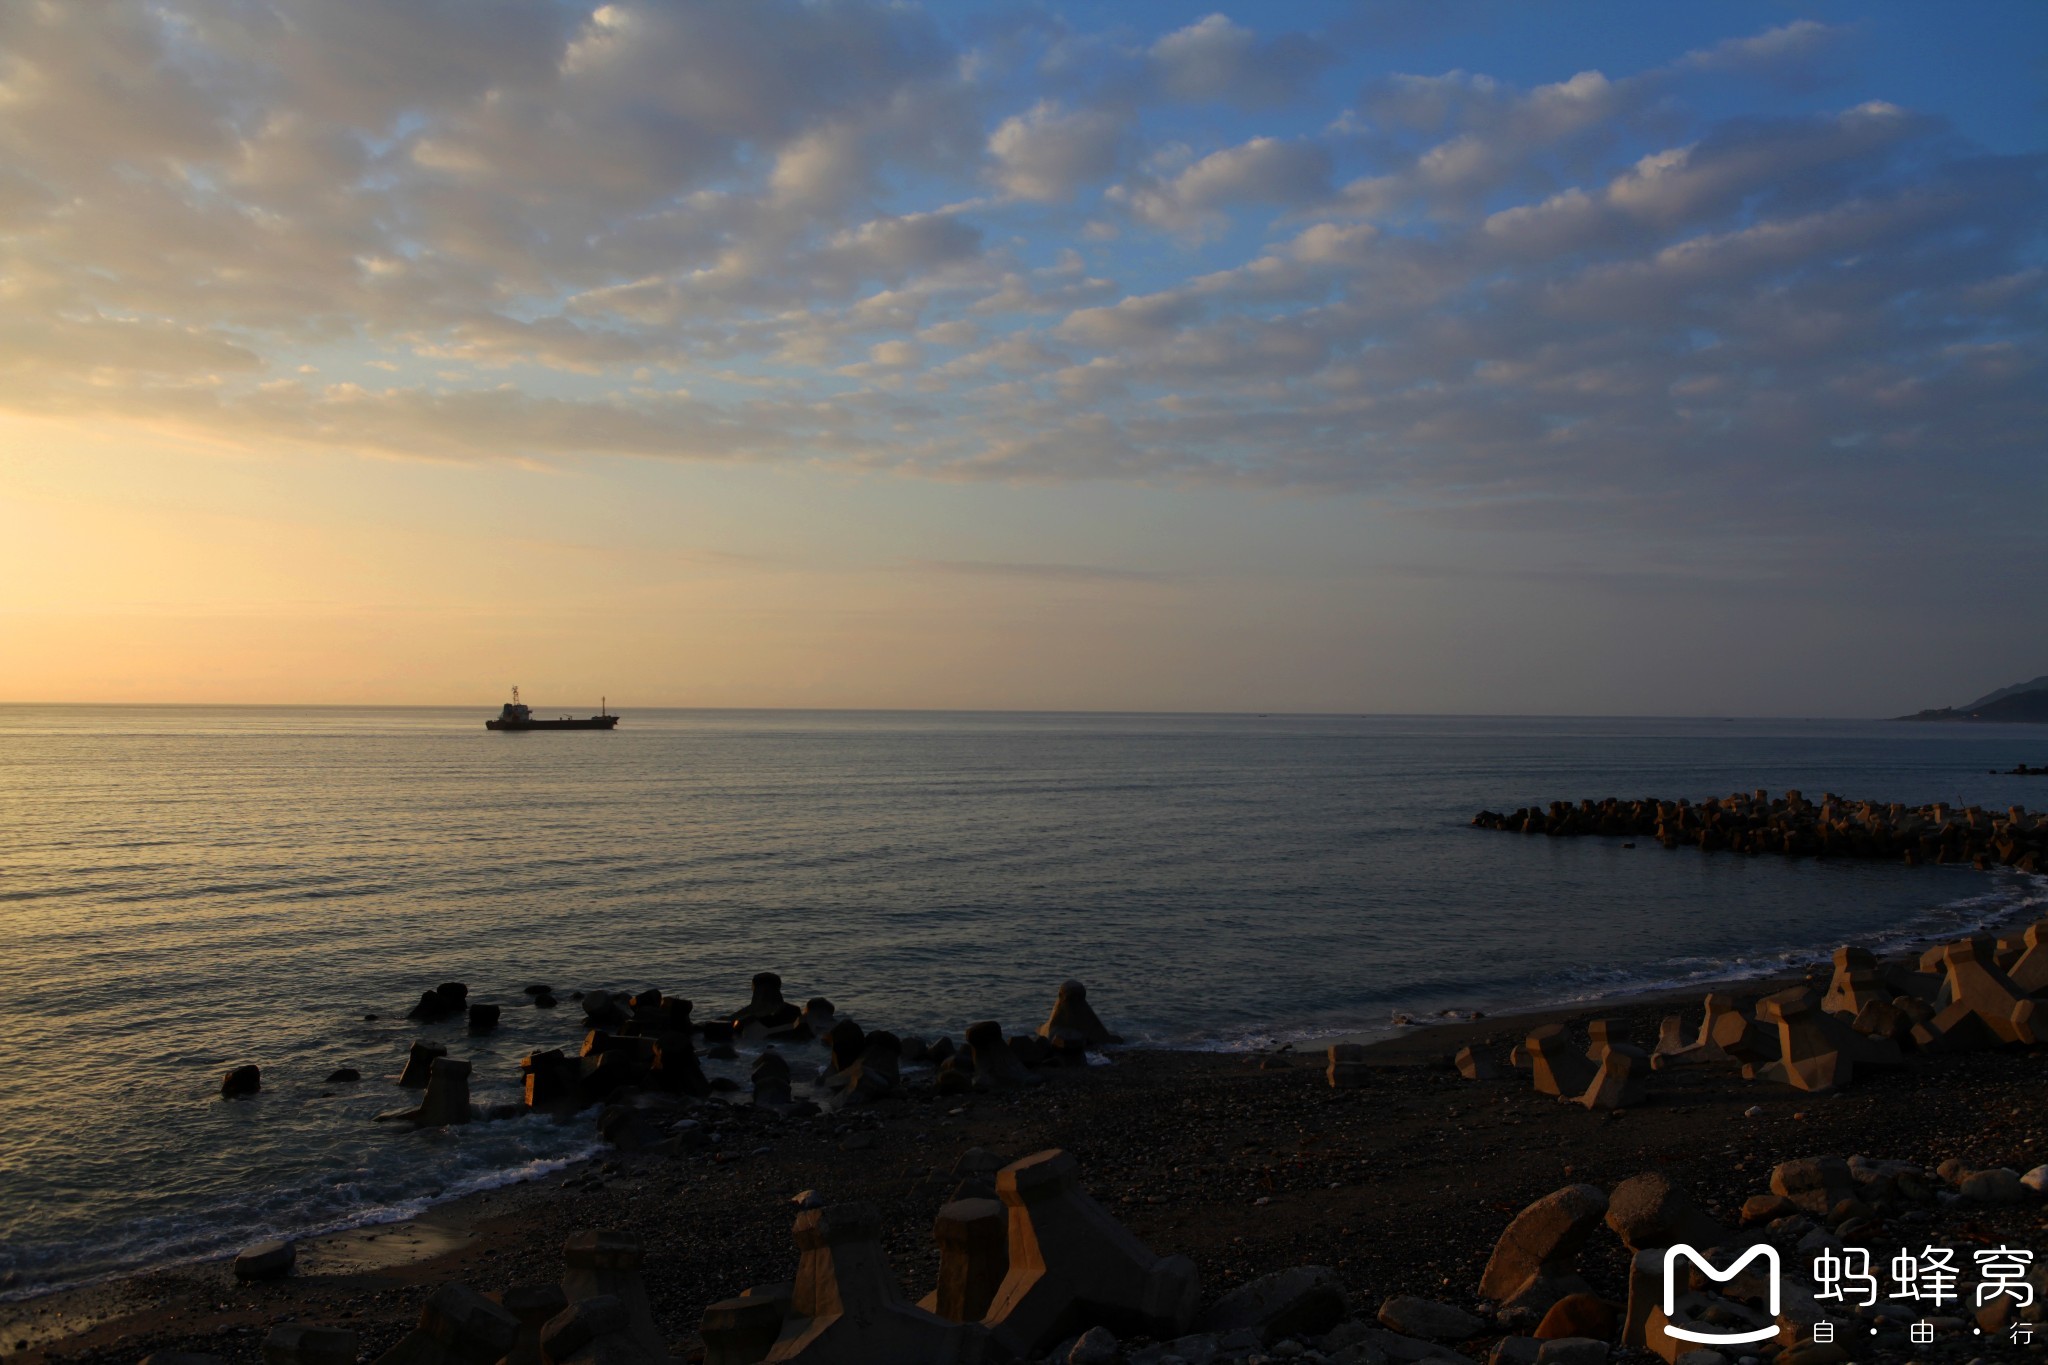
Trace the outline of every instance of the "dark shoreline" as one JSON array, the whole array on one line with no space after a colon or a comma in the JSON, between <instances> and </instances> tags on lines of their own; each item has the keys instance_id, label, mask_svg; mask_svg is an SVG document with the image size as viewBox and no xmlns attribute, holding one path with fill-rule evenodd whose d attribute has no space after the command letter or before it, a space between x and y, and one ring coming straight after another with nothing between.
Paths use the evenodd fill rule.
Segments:
<instances>
[{"instance_id":1,"label":"dark shoreline","mask_svg":"<svg viewBox=\"0 0 2048 1365\"><path fill-rule=\"evenodd\" d=\"M1052 1145L1074 1151L1089 1189L1154 1250L1190 1255L1202 1271L1205 1301L1260 1274L1298 1264L1332 1265L1363 1310L1396 1292L1466 1303L1498 1231L1521 1206L1569 1182L1611 1184L1649 1169L1667 1174L1729 1225L1777 1161L1825 1153L2030 1169L2048 1155L2038 1118L2043 1057L2007 1051L1921 1059L1826 1097L1743 1080L1726 1067L1661 1070L1644 1107L1596 1113L1533 1092L1524 1074L1467 1082L1446 1061L1463 1045L1502 1060L1532 1027L1605 1018L1643 1047L1673 1011L1694 1028L1704 985L1678 991L1428 1025L1368 1043L1372 1077L1362 1090L1331 1090L1316 1050L1257 1053L1117 1051L1112 1067L1052 1070L1033 1092L961 1097L924 1093L835 1115L789 1120L733 1106L719 1152L620 1155L441 1204L417 1218L308 1240L300 1272L277 1283L236 1285L224 1260L128 1274L0 1307L0 1349L11 1363L131 1361L152 1350L190 1350L251 1362L268 1327L294 1320L358 1330L371 1360L411 1327L426 1292L451 1280L487 1291L559 1277L561 1241L578 1228L615 1228L643 1237L649 1248L647 1282L659 1323L674 1345L688 1347L703 1306L793 1270L790 1197L803 1190L880 1205L891 1264L913 1298L928 1288L936 1263L929 1221L955 1184L951 1165L967 1147L982 1146L1009 1160ZM1627 1283L1619 1245L1588 1256L1584 1273L1606 1294ZM2039 1205L1989 1212L2032 1245L2044 1242ZM1815 978L1791 975L1725 984L1744 999Z\"/></svg>"}]
</instances>

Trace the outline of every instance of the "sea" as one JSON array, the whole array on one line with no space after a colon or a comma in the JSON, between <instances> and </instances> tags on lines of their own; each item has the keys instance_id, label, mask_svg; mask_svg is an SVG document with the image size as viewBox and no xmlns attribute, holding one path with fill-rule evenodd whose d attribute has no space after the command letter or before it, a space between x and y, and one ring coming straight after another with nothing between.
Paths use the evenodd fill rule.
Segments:
<instances>
[{"instance_id":1,"label":"sea","mask_svg":"<svg viewBox=\"0 0 2048 1365\"><path fill-rule=\"evenodd\" d=\"M522 1055L579 1041L574 991L658 988L712 1016L745 1003L752 973L778 971L792 1000L822 996L864 1024L935 1039L986 1017L1023 1032L1043 1021L1062 980L1083 980L1099 1013L1135 1045L1236 1050L1384 1032L1443 1011L1506 1010L1660 990L1805 964L1847 941L1892 947L2048 915L2048 879L1972 869L1716 855L1605 838L1554 840L1470 829L1473 812L1584 797L1701 797L1755 789L1996 807L2048 800L2048 783L1988 771L2048 760L2042 728L1780 720L628 710L616 732L489 734L481 709L0 706L0 1298L15 1299L117 1273L221 1256L254 1240L399 1219L463 1193L545 1175L596 1150L592 1123L525 1118L419 1133L372 1121L412 1095L392 1084L411 1041L433 1037L472 1062L477 1102L515 1100ZM495 1034L405 1020L421 991L451 979L505 1010ZM259 1096L221 1100L222 1072L247 1062L263 1068ZM561 1007L534 1009L524 986L552 984ZM359 1084L325 1082L341 1066L360 1069Z\"/></svg>"}]
</instances>

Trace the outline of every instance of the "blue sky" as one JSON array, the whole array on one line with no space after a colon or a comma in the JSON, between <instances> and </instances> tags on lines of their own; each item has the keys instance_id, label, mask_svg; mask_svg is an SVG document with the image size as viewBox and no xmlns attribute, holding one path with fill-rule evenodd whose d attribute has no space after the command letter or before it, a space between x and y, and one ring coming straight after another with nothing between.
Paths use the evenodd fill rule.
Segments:
<instances>
[{"instance_id":1,"label":"blue sky","mask_svg":"<svg viewBox=\"0 0 2048 1365\"><path fill-rule=\"evenodd\" d=\"M1883 5L919 5L517 0L94 0L0 11L1 516L12 531L14 694L26 697L437 700L527 683L670 703L1244 709L1879 713L1963 698L2040 670L2042 539L2048 7Z\"/></svg>"}]
</instances>

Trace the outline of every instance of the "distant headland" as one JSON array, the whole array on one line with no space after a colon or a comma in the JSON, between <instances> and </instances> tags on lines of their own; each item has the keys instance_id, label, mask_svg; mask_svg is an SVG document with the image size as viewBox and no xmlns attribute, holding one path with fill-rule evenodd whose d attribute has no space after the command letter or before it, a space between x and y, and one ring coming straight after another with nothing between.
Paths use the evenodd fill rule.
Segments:
<instances>
[{"instance_id":1,"label":"distant headland","mask_svg":"<svg viewBox=\"0 0 2048 1365\"><path fill-rule=\"evenodd\" d=\"M1896 719L1910 721L1928 721L2048 723L2048 674L2031 680L1996 690L1964 706L1928 709Z\"/></svg>"}]
</instances>

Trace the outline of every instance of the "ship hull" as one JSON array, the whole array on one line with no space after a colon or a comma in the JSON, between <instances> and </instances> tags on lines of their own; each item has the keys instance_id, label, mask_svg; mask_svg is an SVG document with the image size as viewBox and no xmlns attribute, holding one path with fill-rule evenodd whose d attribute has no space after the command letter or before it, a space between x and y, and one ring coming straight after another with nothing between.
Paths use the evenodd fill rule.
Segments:
<instances>
[{"instance_id":1,"label":"ship hull","mask_svg":"<svg viewBox=\"0 0 2048 1365\"><path fill-rule=\"evenodd\" d=\"M567 718L548 720L511 721L499 719L487 720L484 724L489 731L611 730L618 724L619 716L598 716L585 718Z\"/></svg>"}]
</instances>

